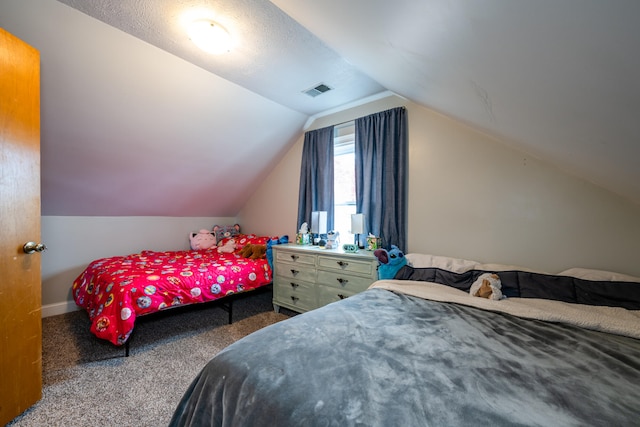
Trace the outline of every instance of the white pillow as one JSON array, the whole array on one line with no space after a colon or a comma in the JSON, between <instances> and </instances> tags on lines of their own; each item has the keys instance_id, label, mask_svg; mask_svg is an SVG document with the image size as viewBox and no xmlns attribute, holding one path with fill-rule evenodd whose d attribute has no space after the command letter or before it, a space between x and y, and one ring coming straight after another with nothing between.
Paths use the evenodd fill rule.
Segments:
<instances>
[{"instance_id":1,"label":"white pillow","mask_svg":"<svg viewBox=\"0 0 640 427\"><path fill-rule=\"evenodd\" d=\"M586 280L597 281L610 281L633 282L640 282L640 278L614 272L599 270L580 268L572 268L559 273L558 275L568 276Z\"/></svg>"},{"instance_id":2,"label":"white pillow","mask_svg":"<svg viewBox=\"0 0 640 427\"><path fill-rule=\"evenodd\" d=\"M533 273L548 274L548 273L542 271L520 266L499 264L478 264L475 268L479 270L496 272L494 271L520 271Z\"/></svg>"},{"instance_id":3,"label":"white pillow","mask_svg":"<svg viewBox=\"0 0 640 427\"><path fill-rule=\"evenodd\" d=\"M463 273L470 270L473 270L479 263L475 261L435 255L411 253L406 255L408 265L415 268L437 268L458 273Z\"/></svg>"}]
</instances>

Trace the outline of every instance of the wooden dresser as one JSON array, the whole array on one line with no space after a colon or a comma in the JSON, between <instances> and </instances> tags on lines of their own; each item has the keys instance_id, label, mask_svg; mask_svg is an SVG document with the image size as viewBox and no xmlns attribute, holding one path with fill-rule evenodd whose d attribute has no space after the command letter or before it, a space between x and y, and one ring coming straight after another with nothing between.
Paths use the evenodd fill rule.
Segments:
<instances>
[{"instance_id":1,"label":"wooden dresser","mask_svg":"<svg viewBox=\"0 0 640 427\"><path fill-rule=\"evenodd\" d=\"M305 312L339 300L365 290L377 279L377 270L378 262L372 252L361 250L356 253L346 253L341 249L324 249L317 246L306 246L291 244L273 246L274 273L273 300L274 308L277 313L281 306L297 312Z\"/></svg>"}]
</instances>

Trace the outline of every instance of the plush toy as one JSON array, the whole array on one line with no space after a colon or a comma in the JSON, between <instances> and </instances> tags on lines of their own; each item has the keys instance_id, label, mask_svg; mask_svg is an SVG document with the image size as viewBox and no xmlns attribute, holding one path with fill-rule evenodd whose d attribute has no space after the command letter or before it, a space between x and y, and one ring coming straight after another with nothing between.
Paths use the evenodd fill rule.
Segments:
<instances>
[{"instance_id":1,"label":"plush toy","mask_svg":"<svg viewBox=\"0 0 640 427\"><path fill-rule=\"evenodd\" d=\"M269 266L273 271L273 251L272 246L280 244L287 244L289 240L288 235L284 235L277 238L273 238L269 240L266 244L266 256Z\"/></svg>"},{"instance_id":2,"label":"plush toy","mask_svg":"<svg viewBox=\"0 0 640 427\"><path fill-rule=\"evenodd\" d=\"M400 269L407 264L406 258L401 250L393 244L388 252L386 249L378 249L374 251L374 256L379 260L378 275L378 279L393 279Z\"/></svg>"},{"instance_id":3,"label":"plush toy","mask_svg":"<svg viewBox=\"0 0 640 427\"><path fill-rule=\"evenodd\" d=\"M273 245L286 245L289 241L289 236L286 234L277 238L270 239L267 243L267 262L269 263L269 267L273 270Z\"/></svg>"},{"instance_id":4,"label":"plush toy","mask_svg":"<svg viewBox=\"0 0 640 427\"><path fill-rule=\"evenodd\" d=\"M234 239L228 239L225 244L218 247L218 252L221 253L233 253L236 249L236 244Z\"/></svg>"},{"instance_id":5,"label":"plush toy","mask_svg":"<svg viewBox=\"0 0 640 427\"><path fill-rule=\"evenodd\" d=\"M197 233L190 233L189 237L190 241L190 245L193 250L207 249L216 246L216 239L214 234L208 230L202 229Z\"/></svg>"},{"instance_id":6,"label":"plush toy","mask_svg":"<svg viewBox=\"0 0 640 427\"><path fill-rule=\"evenodd\" d=\"M249 258L253 260L258 259L265 258L266 254L267 246L258 244L247 244L242 248L240 253L243 258Z\"/></svg>"},{"instance_id":7,"label":"plush toy","mask_svg":"<svg viewBox=\"0 0 640 427\"><path fill-rule=\"evenodd\" d=\"M471 286L469 293L473 296L485 298L493 300L498 300L502 299L501 284L501 280L497 274L489 273L482 273Z\"/></svg>"},{"instance_id":8,"label":"plush toy","mask_svg":"<svg viewBox=\"0 0 640 427\"><path fill-rule=\"evenodd\" d=\"M211 229L215 235L218 243L225 238L232 237L236 236L240 234L240 224L236 224L232 226L224 226L216 225Z\"/></svg>"}]
</instances>

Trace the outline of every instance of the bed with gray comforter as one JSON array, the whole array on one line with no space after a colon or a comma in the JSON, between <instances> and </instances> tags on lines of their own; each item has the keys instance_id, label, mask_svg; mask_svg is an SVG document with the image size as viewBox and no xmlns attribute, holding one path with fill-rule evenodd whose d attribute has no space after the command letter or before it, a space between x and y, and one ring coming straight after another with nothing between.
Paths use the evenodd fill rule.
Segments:
<instances>
[{"instance_id":1,"label":"bed with gray comforter","mask_svg":"<svg viewBox=\"0 0 640 427\"><path fill-rule=\"evenodd\" d=\"M631 287L631 306L626 298L623 306L589 304L517 295L526 285L504 284L512 296L498 301L472 297L459 277L449 283L409 280L378 281L368 290L344 300L264 328L232 344L213 358L194 380L175 411L171 426L601 426L640 426L640 306ZM443 271L458 274L487 270L463 267ZM640 283L614 282L625 288ZM566 279L549 275L556 285ZM601 286L613 286L611 280Z\"/></svg>"}]
</instances>

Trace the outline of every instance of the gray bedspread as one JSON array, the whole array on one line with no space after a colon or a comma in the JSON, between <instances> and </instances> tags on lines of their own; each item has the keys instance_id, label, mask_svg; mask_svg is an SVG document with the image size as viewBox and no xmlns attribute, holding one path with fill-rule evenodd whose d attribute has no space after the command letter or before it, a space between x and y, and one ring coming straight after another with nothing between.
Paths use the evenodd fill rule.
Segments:
<instances>
[{"instance_id":1,"label":"gray bedspread","mask_svg":"<svg viewBox=\"0 0 640 427\"><path fill-rule=\"evenodd\" d=\"M172 426L516 426L640 426L640 340L561 324L521 318L467 306L426 300L381 289L371 289L347 299L295 317L255 332L226 348L207 364L186 392L171 421Z\"/></svg>"}]
</instances>

